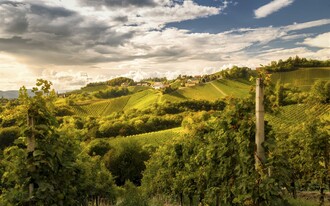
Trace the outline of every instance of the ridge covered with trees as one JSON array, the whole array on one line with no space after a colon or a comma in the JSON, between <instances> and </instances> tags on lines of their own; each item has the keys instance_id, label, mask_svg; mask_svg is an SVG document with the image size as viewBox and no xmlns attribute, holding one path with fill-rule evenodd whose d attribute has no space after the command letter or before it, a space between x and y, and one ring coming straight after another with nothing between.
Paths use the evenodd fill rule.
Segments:
<instances>
[{"instance_id":1,"label":"ridge covered with trees","mask_svg":"<svg viewBox=\"0 0 330 206\"><path fill-rule=\"evenodd\" d=\"M293 71L294 70L305 67L330 67L330 60L324 60L326 61L311 59L301 58L297 56L293 58L291 57L290 56L287 60L283 60L281 59L277 61L273 61L268 65L261 65L261 69L265 69L266 71L273 72Z\"/></svg>"}]
</instances>

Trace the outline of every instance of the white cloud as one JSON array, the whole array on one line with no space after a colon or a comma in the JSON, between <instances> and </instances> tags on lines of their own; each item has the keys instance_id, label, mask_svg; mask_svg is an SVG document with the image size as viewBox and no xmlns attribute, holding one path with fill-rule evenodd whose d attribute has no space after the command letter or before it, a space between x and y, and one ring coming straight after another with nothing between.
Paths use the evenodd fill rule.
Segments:
<instances>
[{"instance_id":1,"label":"white cloud","mask_svg":"<svg viewBox=\"0 0 330 206\"><path fill-rule=\"evenodd\" d=\"M281 9L290 5L295 1L293 0L274 0L269 3L259 8L254 11L255 17L257 19L266 17L275 12L276 12Z\"/></svg>"},{"instance_id":2,"label":"white cloud","mask_svg":"<svg viewBox=\"0 0 330 206\"><path fill-rule=\"evenodd\" d=\"M330 24L330 18L278 27L243 28L217 33L194 33L188 30L164 27L169 23L205 17L221 13L226 5L217 7L203 6L189 0L169 5L170 0L155 0L157 6L153 7L148 6L140 7L135 6L110 8L106 7L95 8L88 6L80 6L76 0L65 1L51 0L24 0L41 6L39 10L35 8L31 10L31 5L10 8L10 5L0 5L0 14L7 16L0 23L0 48L13 58L5 57L0 55L0 90L14 88L14 81L18 82L18 88L24 80L26 85L33 85L37 76L52 81L57 89L62 90L77 89L87 83L87 78L80 73L87 73L91 81L101 81L122 75L138 80L149 77L158 76L165 76L171 79L181 74L193 75L213 72L219 69L237 65L255 67L261 64L267 64L269 61L296 55L314 58L325 58L328 51L327 46L315 52L311 51L303 46L290 45L297 48L286 49L275 45L288 41L304 41L305 45L309 44L320 45L320 37L310 38L300 30ZM27 26L26 30L17 30L17 22ZM18 72L25 76L21 78L16 77ZM13 77L10 85L6 77ZM22 33L14 35L14 31Z\"/></svg>"},{"instance_id":3,"label":"white cloud","mask_svg":"<svg viewBox=\"0 0 330 206\"><path fill-rule=\"evenodd\" d=\"M318 20L312 21L301 23L295 23L291 25L284 27L287 31L296 31L311 28L326 25L330 24L330 19L322 19Z\"/></svg>"},{"instance_id":4,"label":"white cloud","mask_svg":"<svg viewBox=\"0 0 330 206\"><path fill-rule=\"evenodd\" d=\"M324 33L317 36L313 38L306 38L302 44L304 44L312 47L325 48L330 48L330 32L326 33Z\"/></svg>"}]
</instances>

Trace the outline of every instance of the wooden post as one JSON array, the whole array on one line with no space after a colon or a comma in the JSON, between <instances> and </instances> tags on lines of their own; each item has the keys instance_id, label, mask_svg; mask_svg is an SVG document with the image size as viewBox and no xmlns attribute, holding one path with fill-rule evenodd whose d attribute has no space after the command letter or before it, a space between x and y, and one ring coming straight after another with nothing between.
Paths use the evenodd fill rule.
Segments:
<instances>
[{"instance_id":1,"label":"wooden post","mask_svg":"<svg viewBox=\"0 0 330 206\"><path fill-rule=\"evenodd\" d=\"M30 155L32 156L34 151L35 151L36 142L34 132L34 118L28 115L27 118L27 123L31 130L32 130L31 135L30 137L27 137L27 150L29 157ZM29 185L29 198L31 199L33 195L34 185L32 182ZM32 173L35 169L32 165L30 173L31 171Z\"/></svg>"},{"instance_id":2,"label":"wooden post","mask_svg":"<svg viewBox=\"0 0 330 206\"><path fill-rule=\"evenodd\" d=\"M256 148L255 154L256 164L256 169L260 168L266 160L264 148L263 149L262 142L263 144L265 138L264 129L264 88L263 79L259 78L257 78L256 83L256 136L255 140Z\"/></svg>"}]
</instances>

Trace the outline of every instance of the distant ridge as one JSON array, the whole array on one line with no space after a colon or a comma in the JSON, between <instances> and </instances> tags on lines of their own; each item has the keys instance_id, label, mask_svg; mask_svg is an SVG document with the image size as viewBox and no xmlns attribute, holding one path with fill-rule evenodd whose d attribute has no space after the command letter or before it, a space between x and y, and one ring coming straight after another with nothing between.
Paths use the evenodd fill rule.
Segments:
<instances>
[{"instance_id":1,"label":"distant ridge","mask_svg":"<svg viewBox=\"0 0 330 206\"><path fill-rule=\"evenodd\" d=\"M1 97L8 99L14 99L18 98L19 94L19 91L18 90L14 90L2 91L0 89L0 98L3 98ZM33 94L31 90L29 89L27 90L29 95L32 96Z\"/></svg>"}]
</instances>

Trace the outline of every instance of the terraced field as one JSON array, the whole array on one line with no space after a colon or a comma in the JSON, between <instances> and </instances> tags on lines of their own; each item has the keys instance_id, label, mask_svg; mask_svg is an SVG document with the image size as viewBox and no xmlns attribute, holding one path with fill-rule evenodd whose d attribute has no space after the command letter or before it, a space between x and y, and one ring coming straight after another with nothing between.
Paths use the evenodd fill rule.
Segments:
<instances>
[{"instance_id":1,"label":"terraced field","mask_svg":"<svg viewBox=\"0 0 330 206\"><path fill-rule=\"evenodd\" d=\"M317 80L321 79L322 80L330 80L330 67L321 67L317 68L302 68L298 70L286 72L281 72L272 74L272 80L275 84L279 79L283 84L288 83L300 88L305 91L310 89L311 85Z\"/></svg>"}]
</instances>

